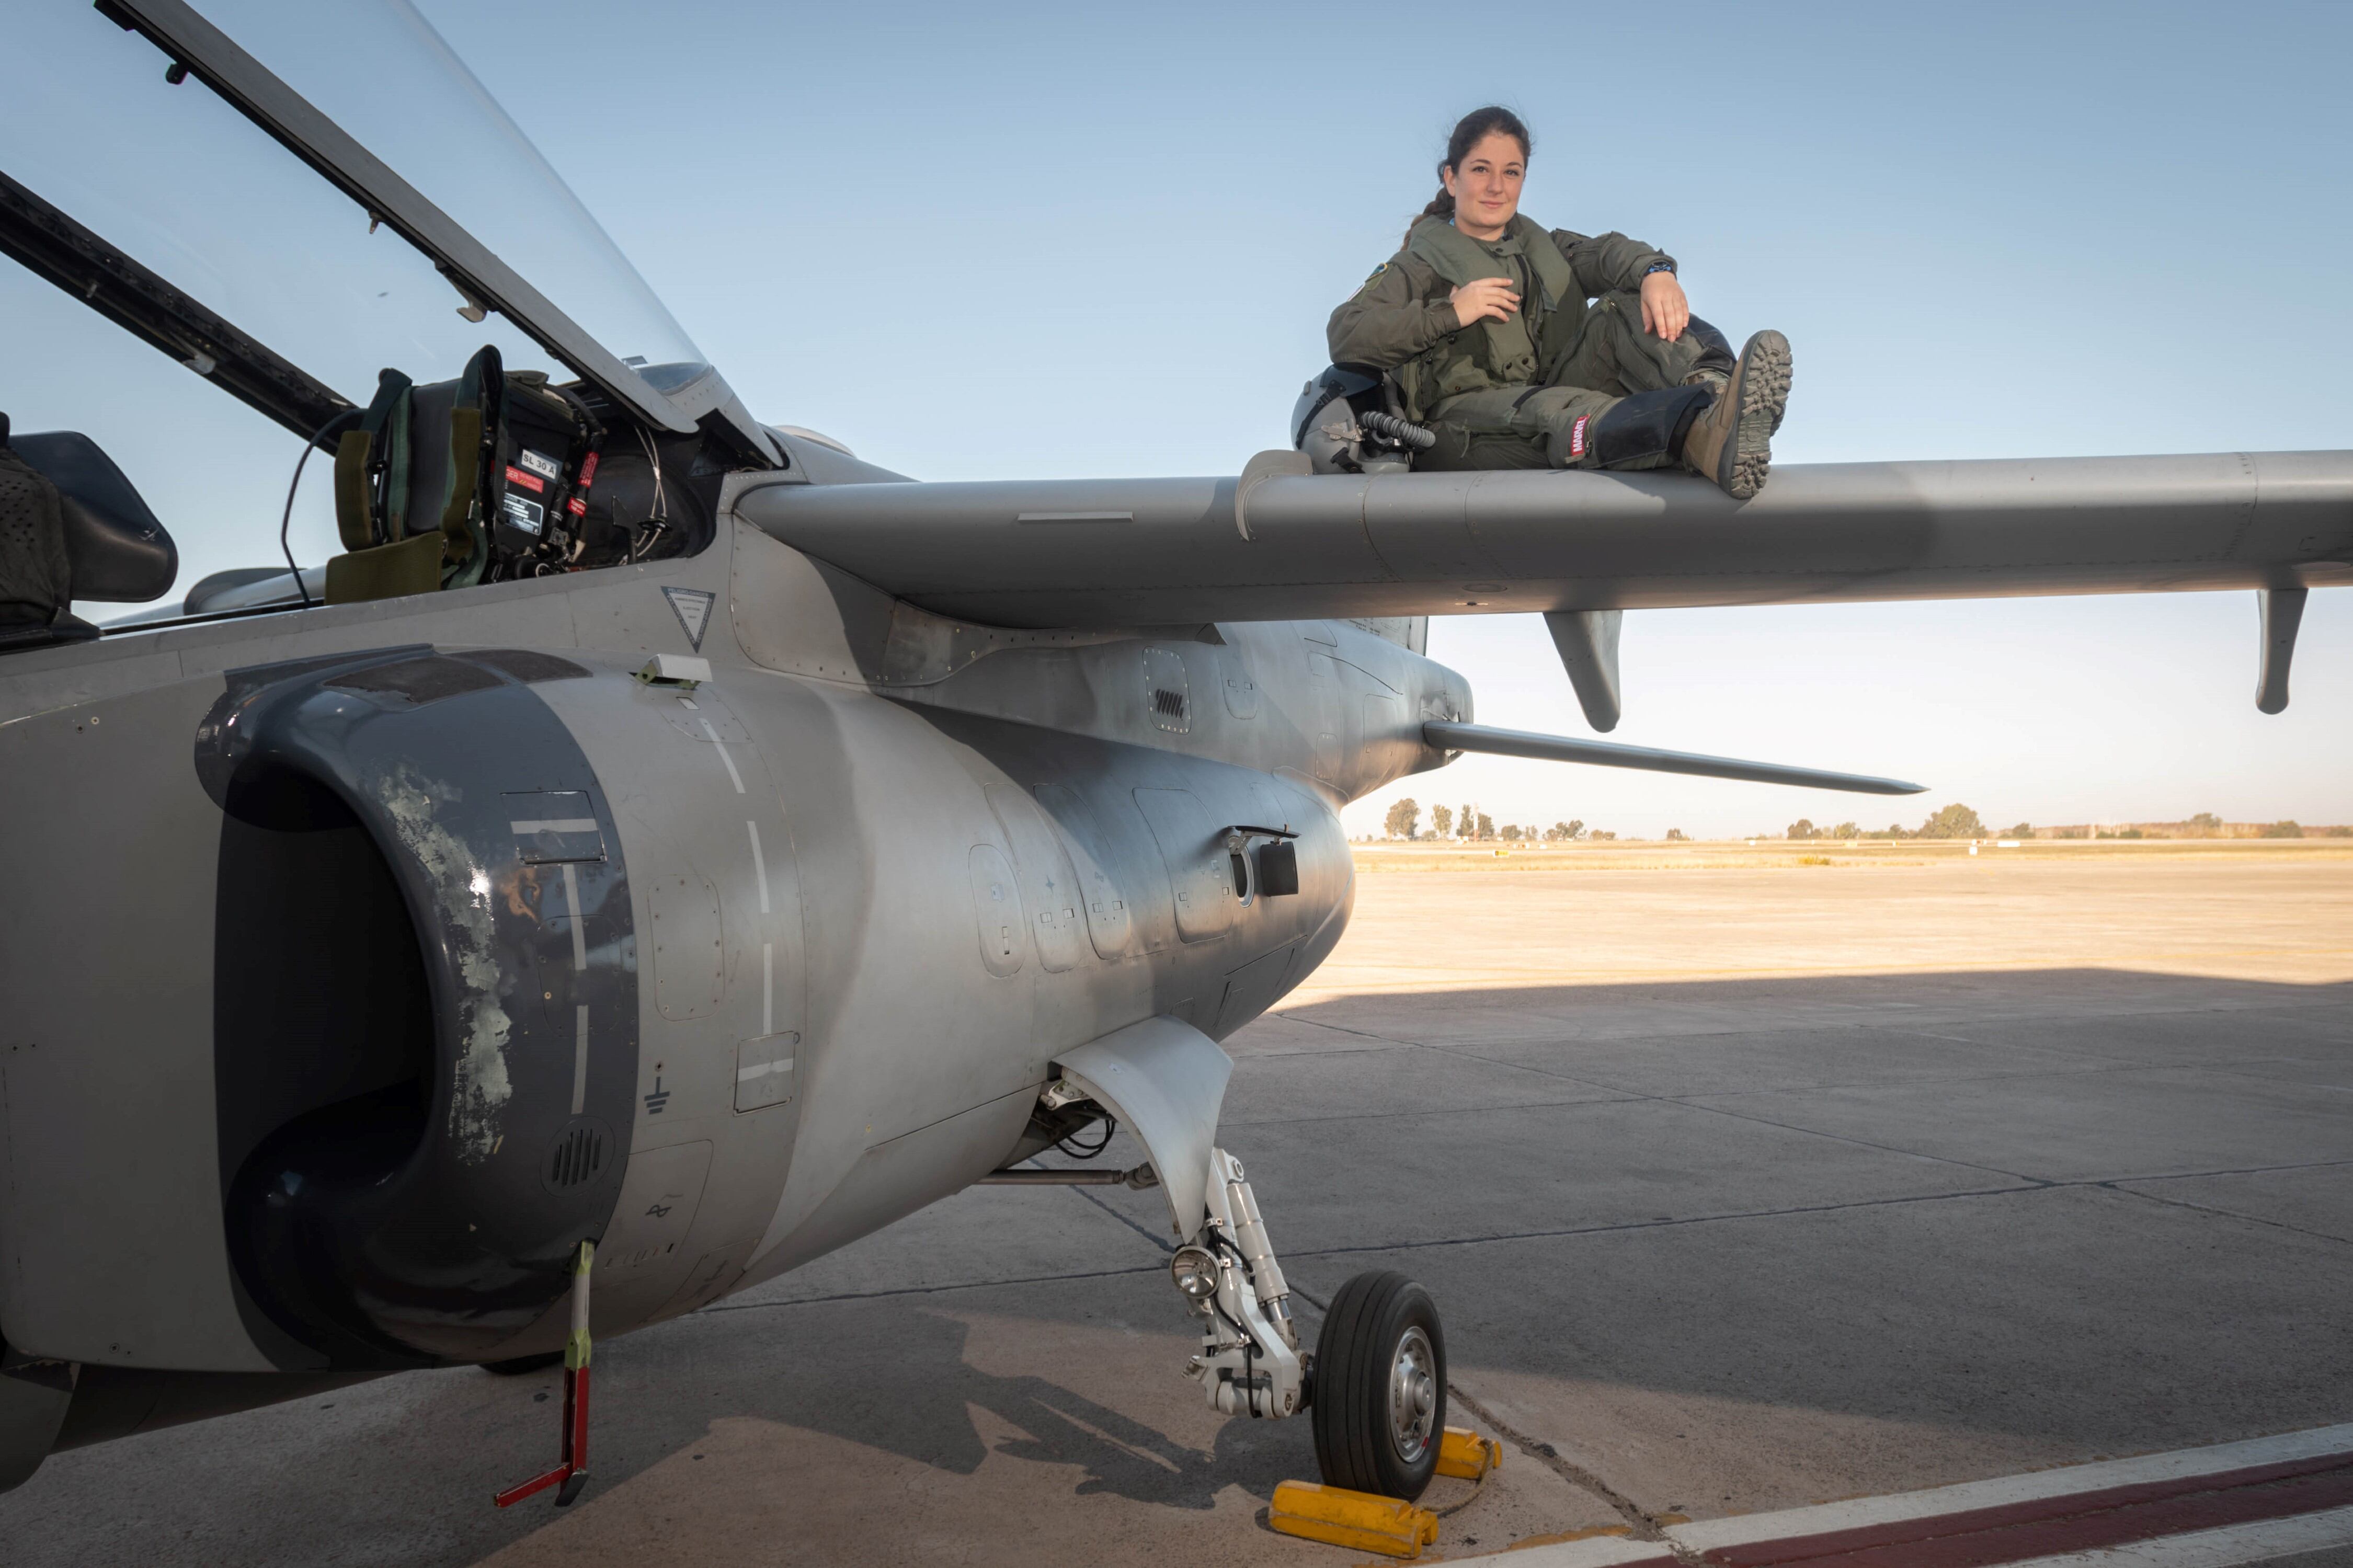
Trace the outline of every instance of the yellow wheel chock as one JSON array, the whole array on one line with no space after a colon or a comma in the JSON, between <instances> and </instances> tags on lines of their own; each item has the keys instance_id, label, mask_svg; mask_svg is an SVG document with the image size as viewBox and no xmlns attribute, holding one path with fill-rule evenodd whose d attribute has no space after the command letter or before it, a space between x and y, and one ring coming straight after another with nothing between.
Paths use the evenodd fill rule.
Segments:
<instances>
[{"instance_id":1,"label":"yellow wheel chock","mask_svg":"<svg viewBox=\"0 0 2353 1568\"><path fill-rule=\"evenodd\" d=\"M1437 1538L1438 1518L1434 1512L1401 1500L1314 1483L1285 1480L1274 1489L1268 1523L1274 1531L1305 1539L1406 1559L1415 1559Z\"/></svg>"},{"instance_id":2,"label":"yellow wheel chock","mask_svg":"<svg viewBox=\"0 0 2353 1568\"><path fill-rule=\"evenodd\" d=\"M1306 1482L1284 1481L1274 1491L1269 1519L1270 1527L1281 1533L1409 1560L1419 1558L1423 1548L1436 1542L1438 1517L1435 1511L1393 1498ZM1476 1481L1502 1465L1501 1444L1463 1427L1444 1427L1435 1473Z\"/></svg>"},{"instance_id":3,"label":"yellow wheel chock","mask_svg":"<svg viewBox=\"0 0 2353 1568\"><path fill-rule=\"evenodd\" d=\"M1503 1457L1500 1443L1465 1428L1448 1426L1443 1429L1435 1470L1438 1475L1476 1480L1501 1466Z\"/></svg>"}]
</instances>

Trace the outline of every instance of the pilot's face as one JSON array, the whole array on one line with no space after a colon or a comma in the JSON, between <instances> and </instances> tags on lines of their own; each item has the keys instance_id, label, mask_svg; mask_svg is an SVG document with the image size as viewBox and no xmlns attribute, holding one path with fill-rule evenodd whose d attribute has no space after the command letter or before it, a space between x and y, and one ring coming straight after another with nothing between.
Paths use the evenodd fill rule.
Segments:
<instances>
[{"instance_id":1,"label":"pilot's face","mask_svg":"<svg viewBox=\"0 0 2353 1568\"><path fill-rule=\"evenodd\" d=\"M1443 171L1444 184L1456 203L1456 226L1474 238L1498 238L1517 212L1525 170L1525 158L1515 138L1495 132L1478 142L1457 166Z\"/></svg>"}]
</instances>

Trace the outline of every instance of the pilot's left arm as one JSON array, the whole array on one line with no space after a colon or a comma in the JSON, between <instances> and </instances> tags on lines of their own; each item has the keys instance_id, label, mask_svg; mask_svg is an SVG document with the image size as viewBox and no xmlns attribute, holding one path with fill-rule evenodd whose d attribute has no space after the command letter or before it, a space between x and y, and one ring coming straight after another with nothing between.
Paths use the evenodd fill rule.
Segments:
<instances>
[{"instance_id":1,"label":"pilot's left arm","mask_svg":"<svg viewBox=\"0 0 2353 1568\"><path fill-rule=\"evenodd\" d=\"M1676 263L1668 254L1614 231L1591 237L1556 229L1552 237L1569 263L1580 288L1588 299L1620 290L1640 296L1642 328L1672 342L1679 338L1689 321L1689 305L1675 274Z\"/></svg>"},{"instance_id":2,"label":"pilot's left arm","mask_svg":"<svg viewBox=\"0 0 2353 1568\"><path fill-rule=\"evenodd\" d=\"M1551 236L1570 265L1588 300L1613 291L1640 292L1643 278L1658 268L1672 271L1676 264L1671 255L1614 231L1592 237L1564 230L1554 230Z\"/></svg>"}]
</instances>

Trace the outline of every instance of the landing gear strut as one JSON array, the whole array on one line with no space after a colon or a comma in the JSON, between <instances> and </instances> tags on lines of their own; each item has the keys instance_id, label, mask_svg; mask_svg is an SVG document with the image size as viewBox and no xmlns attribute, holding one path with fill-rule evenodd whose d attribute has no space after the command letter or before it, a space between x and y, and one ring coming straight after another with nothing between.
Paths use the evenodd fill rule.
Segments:
<instances>
[{"instance_id":1,"label":"landing gear strut","mask_svg":"<svg viewBox=\"0 0 2353 1568\"><path fill-rule=\"evenodd\" d=\"M1171 1260L1172 1278L1202 1324L1203 1349L1187 1362L1187 1374L1202 1383L1210 1406L1225 1414L1272 1418L1311 1413L1319 1469L1325 1485L1411 1500L1427 1489L1440 1458L1446 1405L1445 1350L1438 1312L1426 1289L1392 1270L1354 1276L1335 1295L1314 1352L1304 1352L1288 1308L1289 1289L1273 1254L1241 1163L1223 1150L1211 1149L1210 1211L1196 1242L1179 1248Z\"/></svg>"},{"instance_id":2,"label":"landing gear strut","mask_svg":"<svg viewBox=\"0 0 2353 1568\"><path fill-rule=\"evenodd\" d=\"M1191 1310L1203 1320L1203 1350L1187 1361L1187 1374L1203 1383L1209 1405L1224 1413L1278 1418L1297 1414L1308 1404L1307 1364L1288 1306L1289 1288L1276 1261L1241 1163L1221 1149L1211 1149L1207 1216L1197 1241L1179 1248L1172 1259L1172 1277Z\"/></svg>"},{"instance_id":3,"label":"landing gear strut","mask_svg":"<svg viewBox=\"0 0 2353 1568\"><path fill-rule=\"evenodd\" d=\"M1201 1348L1186 1365L1213 1410L1277 1419L1313 1410L1315 1447L1324 1480L1329 1486L1410 1500L1426 1489L1445 1440L1445 1350L1437 1313L1427 1290L1394 1272L1367 1273L1350 1279L1335 1296L1314 1352L1304 1350L1289 1305L1290 1293L1241 1162L1213 1143L1219 1106L1233 1063L1215 1043L1187 1024L1162 1016L1062 1052L1039 1098L1043 1110L1067 1116L1071 1110L1113 1115L1143 1142L1150 1164L1127 1173L1000 1170L992 1179L1008 1183L1116 1182L1161 1189L1178 1246L1171 1260L1172 1279L1201 1324Z\"/></svg>"}]
</instances>

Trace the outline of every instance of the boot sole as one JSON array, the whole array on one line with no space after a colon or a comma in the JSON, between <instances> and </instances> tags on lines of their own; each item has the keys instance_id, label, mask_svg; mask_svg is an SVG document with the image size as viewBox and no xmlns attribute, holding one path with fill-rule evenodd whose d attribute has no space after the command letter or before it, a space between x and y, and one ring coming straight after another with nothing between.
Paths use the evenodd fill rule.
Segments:
<instances>
[{"instance_id":1,"label":"boot sole","mask_svg":"<svg viewBox=\"0 0 2353 1568\"><path fill-rule=\"evenodd\" d=\"M1730 395L1738 398L1735 426L1719 458L1718 484L1735 500L1752 498L1764 485L1770 467L1770 438L1782 424L1792 378L1791 351L1787 338L1778 331L1767 330L1755 334L1745 346Z\"/></svg>"}]
</instances>

